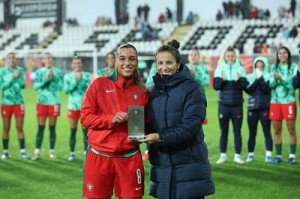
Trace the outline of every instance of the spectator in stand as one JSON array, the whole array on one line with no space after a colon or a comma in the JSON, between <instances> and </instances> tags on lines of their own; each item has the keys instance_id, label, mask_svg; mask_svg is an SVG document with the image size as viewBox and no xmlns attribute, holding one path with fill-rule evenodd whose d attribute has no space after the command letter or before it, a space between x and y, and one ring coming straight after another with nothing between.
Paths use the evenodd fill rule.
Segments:
<instances>
[{"instance_id":1,"label":"spectator in stand","mask_svg":"<svg viewBox=\"0 0 300 199\"><path fill-rule=\"evenodd\" d=\"M288 27L286 27L286 26L282 28L281 31L282 32L282 36L284 39L288 39L290 35L290 31Z\"/></svg>"},{"instance_id":2,"label":"spectator in stand","mask_svg":"<svg viewBox=\"0 0 300 199\"><path fill-rule=\"evenodd\" d=\"M252 8L252 9L250 13L251 20L252 19L258 19L259 17L259 9L256 7Z\"/></svg>"},{"instance_id":3,"label":"spectator in stand","mask_svg":"<svg viewBox=\"0 0 300 199\"><path fill-rule=\"evenodd\" d=\"M229 19L230 18L232 18L234 13L234 5L232 1L230 0L229 0L227 4L227 10Z\"/></svg>"},{"instance_id":4,"label":"spectator in stand","mask_svg":"<svg viewBox=\"0 0 300 199\"><path fill-rule=\"evenodd\" d=\"M137 7L137 16L138 22L141 22L142 20L143 7L140 5Z\"/></svg>"},{"instance_id":5,"label":"spectator in stand","mask_svg":"<svg viewBox=\"0 0 300 199\"><path fill-rule=\"evenodd\" d=\"M167 6L166 8L166 17L168 22L170 22L174 19L172 19L173 17L173 15L171 11Z\"/></svg>"},{"instance_id":6,"label":"spectator in stand","mask_svg":"<svg viewBox=\"0 0 300 199\"><path fill-rule=\"evenodd\" d=\"M189 25L193 25L194 17L193 13L190 11L187 16L186 19L186 24Z\"/></svg>"},{"instance_id":7,"label":"spectator in stand","mask_svg":"<svg viewBox=\"0 0 300 199\"><path fill-rule=\"evenodd\" d=\"M150 10L150 6L149 8L148 4L145 4L143 8L144 16L144 22L146 22L147 24L149 15Z\"/></svg>"},{"instance_id":8,"label":"spectator in stand","mask_svg":"<svg viewBox=\"0 0 300 199\"><path fill-rule=\"evenodd\" d=\"M238 164L243 164L244 162L241 157L242 143L241 130L243 118L243 92L247 87L248 83L246 79L246 72L243 66L239 62L236 57L235 49L228 47L225 52L223 60L216 70L214 76L214 81L213 88L219 92L218 102L219 106L218 113L221 132L220 141L220 151L221 153L220 158L217 162L217 164L221 164L227 162L227 154L226 156L228 137L229 125L230 119L233 125L234 139L235 151L234 162Z\"/></svg>"},{"instance_id":9,"label":"spectator in stand","mask_svg":"<svg viewBox=\"0 0 300 199\"><path fill-rule=\"evenodd\" d=\"M21 90L25 88L25 71L23 67L17 66L15 53L12 52L7 54L5 62L6 62L6 66L0 69L0 89L2 89L2 100L1 109L3 125L3 133L2 137L3 149L3 153L1 159L5 160L9 158L9 154L8 150L9 146L9 136L11 124L11 119L14 114L16 125L16 129L18 136L20 151L21 158L27 159L27 154L25 148L25 137L23 128L25 112L24 107L24 98Z\"/></svg>"},{"instance_id":10,"label":"spectator in stand","mask_svg":"<svg viewBox=\"0 0 300 199\"><path fill-rule=\"evenodd\" d=\"M297 4L296 0L291 0L290 3L290 12L292 13L292 17L295 17L295 12L297 5Z\"/></svg>"},{"instance_id":11,"label":"spectator in stand","mask_svg":"<svg viewBox=\"0 0 300 199\"><path fill-rule=\"evenodd\" d=\"M221 10L218 10L216 17L217 22L218 21L222 20L223 16L222 15Z\"/></svg>"},{"instance_id":12,"label":"spectator in stand","mask_svg":"<svg viewBox=\"0 0 300 199\"><path fill-rule=\"evenodd\" d=\"M56 125L57 119L60 114L60 92L63 87L63 74L62 70L53 66L53 59L51 54L47 52L44 54L43 59L44 67L37 70L34 82L34 89L38 91L37 117L38 121L38 128L36 138L36 146L32 160L38 160L41 155L41 148L44 135L44 131L47 117L49 118L50 144L49 156L52 160L56 158L55 149L54 151L56 140Z\"/></svg>"},{"instance_id":13,"label":"spectator in stand","mask_svg":"<svg viewBox=\"0 0 300 199\"><path fill-rule=\"evenodd\" d=\"M228 2L227 4L226 0L223 0L223 4L222 2L224 13L224 18L228 18Z\"/></svg>"},{"instance_id":14,"label":"spectator in stand","mask_svg":"<svg viewBox=\"0 0 300 199\"><path fill-rule=\"evenodd\" d=\"M282 6L280 6L277 11L278 11L279 18L285 18L286 16L286 12L287 14L286 8Z\"/></svg>"},{"instance_id":15,"label":"spectator in stand","mask_svg":"<svg viewBox=\"0 0 300 199\"><path fill-rule=\"evenodd\" d=\"M242 18L245 19L249 19L250 17L250 8L252 7L250 1L251 0L241 0L241 4L240 5L242 14Z\"/></svg>"},{"instance_id":16,"label":"spectator in stand","mask_svg":"<svg viewBox=\"0 0 300 199\"><path fill-rule=\"evenodd\" d=\"M297 26L293 26L289 33L289 37L292 38L296 38L298 34L298 31Z\"/></svg>"},{"instance_id":17,"label":"spectator in stand","mask_svg":"<svg viewBox=\"0 0 300 199\"><path fill-rule=\"evenodd\" d=\"M115 70L115 56L114 52L110 52L106 54L106 67L102 68L97 71L97 75L100 77L107 77L112 75Z\"/></svg>"},{"instance_id":18,"label":"spectator in stand","mask_svg":"<svg viewBox=\"0 0 300 199\"><path fill-rule=\"evenodd\" d=\"M268 20L271 16L269 9L266 9L264 15L265 15L265 19Z\"/></svg>"},{"instance_id":19,"label":"spectator in stand","mask_svg":"<svg viewBox=\"0 0 300 199\"><path fill-rule=\"evenodd\" d=\"M165 16L162 12L159 16L158 21L160 23L164 23L165 21Z\"/></svg>"},{"instance_id":20,"label":"spectator in stand","mask_svg":"<svg viewBox=\"0 0 300 199\"><path fill-rule=\"evenodd\" d=\"M70 150L70 154L68 158L69 161L75 161L75 154L76 136L77 128L80 117L80 110L82 102L83 96L91 81L90 73L82 71L82 61L79 57L75 56L72 60L72 67L73 71L69 73L64 76L64 84L63 86L64 90L68 96L68 115L70 126L70 135L69 142ZM82 128L83 135L84 151L88 150L87 149L87 128Z\"/></svg>"},{"instance_id":21,"label":"spectator in stand","mask_svg":"<svg viewBox=\"0 0 300 199\"><path fill-rule=\"evenodd\" d=\"M282 162L282 124L283 120L287 120L286 121L287 130L289 134L290 148L290 152L288 160L288 164L295 164L296 160L296 156L295 156L297 144L297 139L295 123L296 121L296 109L295 90L294 86L299 86L297 79L294 79L296 81L296 85L293 82L293 78L297 72L297 65L291 62L291 51L286 47L284 46L279 48L276 55L276 63L272 65L271 69L270 86L272 90L271 98L270 111L269 116L273 124L274 132L274 140L276 153L276 157L273 159L273 163L278 163Z\"/></svg>"},{"instance_id":22,"label":"spectator in stand","mask_svg":"<svg viewBox=\"0 0 300 199\"><path fill-rule=\"evenodd\" d=\"M266 20L265 19L265 11L263 9L259 9L258 15L258 19Z\"/></svg>"},{"instance_id":23,"label":"spectator in stand","mask_svg":"<svg viewBox=\"0 0 300 199\"><path fill-rule=\"evenodd\" d=\"M273 142L271 132L271 122L269 118L269 108L271 96L271 90L269 87L269 81L270 77L268 60L264 57L257 57L254 61L253 73L246 76L249 84L246 90L249 96L248 101L248 105L247 120L249 132L248 145L248 157L246 162L254 162L254 152L256 140L257 130L259 120L262 126L263 131L265 140L266 151L265 158L265 162L272 162L272 157Z\"/></svg>"},{"instance_id":24,"label":"spectator in stand","mask_svg":"<svg viewBox=\"0 0 300 199\"><path fill-rule=\"evenodd\" d=\"M240 17L241 6L241 2L239 0L236 0L235 4L234 2L234 11L233 11L236 18L239 19Z\"/></svg>"}]
</instances>

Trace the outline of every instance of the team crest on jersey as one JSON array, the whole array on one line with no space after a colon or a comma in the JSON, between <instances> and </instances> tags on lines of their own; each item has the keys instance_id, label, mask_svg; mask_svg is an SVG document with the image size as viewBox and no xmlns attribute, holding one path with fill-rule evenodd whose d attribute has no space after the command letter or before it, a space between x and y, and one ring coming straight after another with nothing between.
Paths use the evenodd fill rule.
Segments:
<instances>
[{"instance_id":1,"label":"team crest on jersey","mask_svg":"<svg viewBox=\"0 0 300 199\"><path fill-rule=\"evenodd\" d=\"M90 190L90 193L93 189L94 185L90 182L87 184L87 188L89 192Z\"/></svg>"},{"instance_id":2,"label":"team crest on jersey","mask_svg":"<svg viewBox=\"0 0 300 199\"><path fill-rule=\"evenodd\" d=\"M136 101L138 100L138 96L135 92L135 94L133 94L133 98L135 102Z\"/></svg>"},{"instance_id":3,"label":"team crest on jersey","mask_svg":"<svg viewBox=\"0 0 300 199\"><path fill-rule=\"evenodd\" d=\"M219 117L221 120L223 118L223 114L220 114Z\"/></svg>"}]
</instances>

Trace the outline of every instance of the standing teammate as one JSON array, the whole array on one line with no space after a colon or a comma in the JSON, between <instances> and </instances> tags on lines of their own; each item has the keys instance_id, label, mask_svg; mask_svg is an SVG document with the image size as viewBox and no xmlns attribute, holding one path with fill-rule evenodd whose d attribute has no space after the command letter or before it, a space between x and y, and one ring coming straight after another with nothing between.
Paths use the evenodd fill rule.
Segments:
<instances>
[{"instance_id":1,"label":"standing teammate","mask_svg":"<svg viewBox=\"0 0 300 199\"><path fill-rule=\"evenodd\" d=\"M221 132L220 141L220 151L221 153L220 158L217 162L217 164L221 164L227 161L227 157L226 153L227 149L228 137L229 123L231 119L233 125L234 139L235 151L234 162L238 164L243 164L244 162L240 156L242 148L242 143L241 130L243 118L243 92L247 87L246 73L244 68L240 64L236 57L236 54L233 48L228 47L224 54L224 59L220 65L217 68L214 75L214 83L213 88L219 92L218 103L219 101L219 108L218 113Z\"/></svg>"},{"instance_id":2,"label":"standing teammate","mask_svg":"<svg viewBox=\"0 0 300 199\"><path fill-rule=\"evenodd\" d=\"M188 57L189 62L187 65L195 79L198 83L203 89L204 92L204 88L208 86L210 82L210 78L208 69L206 65L204 65L200 64L200 54L199 50L195 48L195 49L190 50Z\"/></svg>"},{"instance_id":3,"label":"standing teammate","mask_svg":"<svg viewBox=\"0 0 300 199\"><path fill-rule=\"evenodd\" d=\"M205 87L207 87L208 86L210 82L210 78L208 68L206 65L200 64L200 53L198 49L197 48L193 48L195 49L190 50L188 57L189 62L187 65L191 72L193 76L202 89L205 96ZM207 124L207 118L205 118L205 119L203 122L204 125Z\"/></svg>"},{"instance_id":4,"label":"standing teammate","mask_svg":"<svg viewBox=\"0 0 300 199\"><path fill-rule=\"evenodd\" d=\"M36 160L40 158L41 152L41 147L43 139L46 120L48 117L49 119L50 143L49 157L53 159L57 157L54 150L55 146L56 136L56 124L57 118L60 114L60 92L63 86L63 72L59 69L53 66L53 59L51 54L47 52L44 54L43 59L44 67L37 70L35 79L34 84L34 89L38 91L37 115L38 123L38 129L36 137L36 148L33 155L32 160Z\"/></svg>"},{"instance_id":5,"label":"standing teammate","mask_svg":"<svg viewBox=\"0 0 300 199\"><path fill-rule=\"evenodd\" d=\"M247 80L249 84L246 91L249 95L248 102L248 110L247 119L249 132L248 147L248 157L246 162L254 162L254 152L256 140L257 130L259 120L261 123L265 139L266 153L265 162L272 162L271 155L272 157L273 142L271 132L271 122L269 118L269 110L271 95L271 90L269 86L269 81L270 77L268 60L264 57L257 57L254 61L254 69L252 74L247 75Z\"/></svg>"},{"instance_id":6,"label":"standing teammate","mask_svg":"<svg viewBox=\"0 0 300 199\"><path fill-rule=\"evenodd\" d=\"M276 56L276 63L272 65L271 70L270 86L272 90L271 98L270 111L270 116L269 116L272 121L274 130L274 140L276 153L276 157L273 159L273 163L280 163L282 160L282 121L286 120L287 129L289 133L290 148L290 152L288 162L290 164L295 164L296 158L295 156L297 143L297 138L295 125L296 115L296 109L295 90L293 84L293 78L297 70L297 65L291 62L291 54L288 48L283 46L278 49Z\"/></svg>"},{"instance_id":7,"label":"standing teammate","mask_svg":"<svg viewBox=\"0 0 300 199\"><path fill-rule=\"evenodd\" d=\"M6 59L6 66L1 69L0 76L0 87L3 91L2 98L2 102L1 109L3 125L3 135L2 139L3 147L3 153L1 157L3 159L9 159L8 147L9 149L9 135L11 124L11 120L13 114L15 116L16 126L18 137L20 149L20 154L22 158L27 159L27 154L25 148L25 138L23 129L24 117L25 113L24 106L24 98L21 90L25 88L25 73L24 68L16 65L16 58L15 54L11 52L7 54Z\"/></svg>"},{"instance_id":8,"label":"standing teammate","mask_svg":"<svg viewBox=\"0 0 300 199\"><path fill-rule=\"evenodd\" d=\"M75 160L75 153L76 135L78 123L80 116L80 110L83 96L91 81L90 73L82 71L82 60L78 57L74 57L72 60L72 67L73 71L69 73L64 76L64 90L68 96L68 115L70 126L70 136L69 140L70 150L70 154L68 160L71 161ZM88 149L87 148L87 128L82 128L83 136L84 150Z\"/></svg>"},{"instance_id":9,"label":"standing teammate","mask_svg":"<svg viewBox=\"0 0 300 199\"><path fill-rule=\"evenodd\" d=\"M106 54L106 67L102 68L97 71L97 75L100 77L104 76L108 76L112 75L115 69L115 56L114 52L110 52Z\"/></svg>"},{"instance_id":10,"label":"standing teammate","mask_svg":"<svg viewBox=\"0 0 300 199\"><path fill-rule=\"evenodd\" d=\"M128 116L127 112L129 106L146 106L148 102L149 96L138 72L138 54L136 48L129 44L123 44L117 50L116 59L117 71L108 77L100 77L94 80L89 87L83 100L81 111L81 122L84 127L88 128L88 139L89 149L87 152L84 168L84 173L83 196L90 198L111 198L114 192L118 198L142 198L144 191L144 168L138 143L128 140Z\"/></svg>"}]
</instances>

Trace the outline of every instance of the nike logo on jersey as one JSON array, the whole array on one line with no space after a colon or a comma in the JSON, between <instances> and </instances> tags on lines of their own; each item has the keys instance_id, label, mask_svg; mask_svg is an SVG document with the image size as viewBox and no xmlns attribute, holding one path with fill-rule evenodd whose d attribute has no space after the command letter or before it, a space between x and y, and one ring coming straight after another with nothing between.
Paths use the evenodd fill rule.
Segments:
<instances>
[{"instance_id":1,"label":"nike logo on jersey","mask_svg":"<svg viewBox=\"0 0 300 199\"><path fill-rule=\"evenodd\" d=\"M106 93L116 92L114 91L116 90L108 90L107 88Z\"/></svg>"},{"instance_id":2,"label":"nike logo on jersey","mask_svg":"<svg viewBox=\"0 0 300 199\"><path fill-rule=\"evenodd\" d=\"M139 190L144 187L142 186L134 188L137 190Z\"/></svg>"}]
</instances>

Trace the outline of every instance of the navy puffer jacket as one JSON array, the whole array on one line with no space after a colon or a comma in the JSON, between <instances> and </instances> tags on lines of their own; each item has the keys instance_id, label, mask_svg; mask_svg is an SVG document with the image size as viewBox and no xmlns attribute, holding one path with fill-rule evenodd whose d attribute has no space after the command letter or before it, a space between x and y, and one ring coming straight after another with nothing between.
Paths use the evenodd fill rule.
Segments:
<instances>
[{"instance_id":1,"label":"navy puffer jacket","mask_svg":"<svg viewBox=\"0 0 300 199\"><path fill-rule=\"evenodd\" d=\"M247 76L248 86L246 90L245 91L249 94L248 103L248 110L257 110L268 109L269 107L270 102L271 98L271 89L269 86L270 73L269 72L269 66L267 58L263 57L258 57L254 60L253 69L253 73L248 75ZM258 61L262 62L264 65L264 70L261 76L259 78L255 66Z\"/></svg>"},{"instance_id":2,"label":"navy puffer jacket","mask_svg":"<svg viewBox=\"0 0 300 199\"><path fill-rule=\"evenodd\" d=\"M242 105L243 101L243 92L247 87L248 83L246 79L246 73L245 69L241 66L237 59L233 65L229 65L224 61L219 65L215 71L214 77L213 88L218 91L219 91L219 96L218 101L220 104L227 105ZM238 75L241 77L237 80L236 81L237 76Z\"/></svg>"},{"instance_id":3,"label":"navy puffer jacket","mask_svg":"<svg viewBox=\"0 0 300 199\"><path fill-rule=\"evenodd\" d=\"M185 66L181 64L181 71L171 76L163 76L157 75L153 77L155 85L151 92L151 99L149 107L149 113L151 124L151 129L148 133L153 132L159 133L160 138L160 142L150 145L149 153L150 157L150 195L163 199L171 199L196 198L214 193L214 184L211 175L211 169L208 157L207 145L204 142L204 133L202 129L202 123L205 118L206 112L206 100L200 87L191 75L189 69Z\"/></svg>"}]
</instances>

